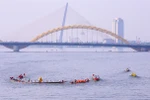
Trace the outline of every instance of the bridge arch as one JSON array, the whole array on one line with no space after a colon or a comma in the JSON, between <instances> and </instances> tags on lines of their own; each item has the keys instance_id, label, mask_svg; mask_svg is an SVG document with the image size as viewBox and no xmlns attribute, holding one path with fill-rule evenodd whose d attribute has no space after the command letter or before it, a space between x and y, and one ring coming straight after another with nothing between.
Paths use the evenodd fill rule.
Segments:
<instances>
[{"instance_id":1,"label":"bridge arch","mask_svg":"<svg viewBox=\"0 0 150 100\"><path fill-rule=\"evenodd\" d=\"M58 31L72 29L88 29L97 31L105 33L120 40L124 43L127 44L129 44L129 42L125 39L119 36L112 32L105 29L96 27L96 26L82 25L67 25L69 26L58 27L51 30L46 31L48 32L42 32L44 33L40 34L31 40L31 42L35 42L41 38L45 36L53 33Z\"/></svg>"}]
</instances>

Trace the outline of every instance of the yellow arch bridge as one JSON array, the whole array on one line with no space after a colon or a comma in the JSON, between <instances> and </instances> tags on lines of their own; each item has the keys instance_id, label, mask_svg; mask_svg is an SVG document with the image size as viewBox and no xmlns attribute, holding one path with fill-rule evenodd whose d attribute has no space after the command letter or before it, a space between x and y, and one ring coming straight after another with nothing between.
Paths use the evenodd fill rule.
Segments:
<instances>
[{"instance_id":1,"label":"yellow arch bridge","mask_svg":"<svg viewBox=\"0 0 150 100\"><path fill-rule=\"evenodd\" d=\"M40 34L33 38L30 42L26 43L16 42L18 43L14 42L16 43L12 42L14 43L10 42L12 43L9 42L5 43L1 41L0 44L5 46L6 47L13 49L15 51L20 51L18 50L26 47L30 45L37 45L41 44L42 46L42 43L37 43L38 40L50 34L52 34L59 31L63 30L76 29L85 29L94 30L99 32L104 33L113 37L117 39L122 41L125 44L109 44L111 45L106 44L102 44L102 43L98 45L99 44L85 43L80 44L82 43L50 43L49 44L45 43L47 45L68 45L70 46L72 44L72 45L89 46L87 45L92 46L111 46L126 47L130 47L138 51L144 50L146 51L150 49L148 48L145 49L145 47L137 46L136 47L132 45L132 47L127 40L119 36L112 32L105 29L96 27L97 26L81 25L69 25L67 26L59 27L49 30L46 32L44 32Z\"/></svg>"},{"instance_id":2,"label":"yellow arch bridge","mask_svg":"<svg viewBox=\"0 0 150 100\"><path fill-rule=\"evenodd\" d=\"M125 39L119 36L112 32L105 29L96 27L96 26L82 25L68 25L70 26L65 26L52 29L53 30L48 30L48 31L41 34L40 34L31 40L31 42L34 42L38 40L43 37L48 35L62 30L75 29L88 29L97 31L108 34L109 35L118 39L122 41L123 43L128 44L128 41Z\"/></svg>"}]
</instances>

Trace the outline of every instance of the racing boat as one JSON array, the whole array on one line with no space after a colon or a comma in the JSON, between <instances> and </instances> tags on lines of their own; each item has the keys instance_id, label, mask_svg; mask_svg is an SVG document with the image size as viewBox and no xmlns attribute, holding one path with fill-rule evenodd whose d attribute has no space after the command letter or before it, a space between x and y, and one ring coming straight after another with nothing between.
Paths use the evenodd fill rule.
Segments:
<instances>
[{"instance_id":1,"label":"racing boat","mask_svg":"<svg viewBox=\"0 0 150 100\"><path fill-rule=\"evenodd\" d=\"M33 83L44 84L57 83L62 83L67 82L63 80L59 81L45 81L47 82L41 81L42 82L29 80L28 81L22 80L16 78L10 77L10 80L14 82L18 82L27 83Z\"/></svg>"},{"instance_id":2,"label":"racing boat","mask_svg":"<svg viewBox=\"0 0 150 100\"><path fill-rule=\"evenodd\" d=\"M53 84L60 83L64 83L64 81L58 81L52 82L54 81L51 81L47 82L29 82L32 83L45 84Z\"/></svg>"},{"instance_id":3,"label":"racing boat","mask_svg":"<svg viewBox=\"0 0 150 100\"><path fill-rule=\"evenodd\" d=\"M88 77L87 79L81 79L77 80L75 79L76 80L69 82L72 84L80 83L84 83L89 82L89 81Z\"/></svg>"}]
</instances>

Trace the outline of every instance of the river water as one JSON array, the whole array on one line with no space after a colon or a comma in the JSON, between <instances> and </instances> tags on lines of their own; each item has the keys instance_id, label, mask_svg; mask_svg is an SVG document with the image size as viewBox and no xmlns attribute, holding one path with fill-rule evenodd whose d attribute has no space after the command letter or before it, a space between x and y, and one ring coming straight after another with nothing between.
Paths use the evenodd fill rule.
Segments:
<instances>
[{"instance_id":1,"label":"river water","mask_svg":"<svg viewBox=\"0 0 150 100\"><path fill-rule=\"evenodd\" d=\"M0 52L0 100L109 100L150 100L150 53L125 52L120 53L114 52L55 52L22 52L18 53L6 52ZM54 81L61 80L66 80L67 82L63 84L30 84L10 82L9 77L12 76L17 76L22 73L26 73L26 76L33 80L37 80L41 76L45 80L50 80ZM99 75L102 80L97 82L90 81L89 83L75 84L70 84L69 82L75 79L80 79L91 78L93 73ZM128 67L140 77L135 78L130 76L131 72L123 72Z\"/></svg>"}]
</instances>

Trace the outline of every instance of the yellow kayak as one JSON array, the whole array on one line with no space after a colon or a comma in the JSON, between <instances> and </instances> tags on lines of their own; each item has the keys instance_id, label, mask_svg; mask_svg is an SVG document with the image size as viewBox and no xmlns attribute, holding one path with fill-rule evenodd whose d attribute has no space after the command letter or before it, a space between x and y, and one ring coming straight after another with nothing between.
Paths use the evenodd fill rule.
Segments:
<instances>
[{"instance_id":1,"label":"yellow kayak","mask_svg":"<svg viewBox=\"0 0 150 100\"><path fill-rule=\"evenodd\" d=\"M131 73L131 74L132 77L136 77L137 76L136 73Z\"/></svg>"}]
</instances>

